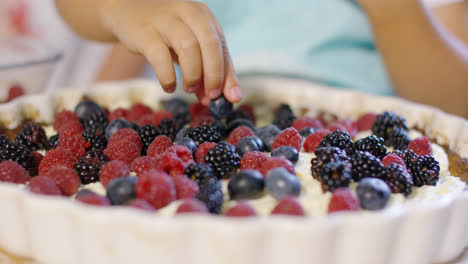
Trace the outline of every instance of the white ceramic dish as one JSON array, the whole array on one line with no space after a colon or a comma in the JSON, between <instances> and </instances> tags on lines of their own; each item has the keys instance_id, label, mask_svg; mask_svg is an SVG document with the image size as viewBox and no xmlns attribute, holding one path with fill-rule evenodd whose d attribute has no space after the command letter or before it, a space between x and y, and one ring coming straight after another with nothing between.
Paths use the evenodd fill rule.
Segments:
<instances>
[{"instance_id":1,"label":"white ceramic dish","mask_svg":"<svg viewBox=\"0 0 468 264\"><path fill-rule=\"evenodd\" d=\"M81 263L198 263L202 264L221 263L263 263L267 264L300 263L342 264L363 263L428 263L448 261L459 255L468 244L468 192L446 197L431 205L411 210L404 208L374 213L341 213L331 217L316 219L311 218L297 219L278 217L261 219L233 220L222 217L198 216L164 218L125 208L96 208L75 203L64 198L50 198L27 193L16 186L8 184L0 184L0 247L16 255L30 257L47 264ZM297 107L306 107L314 111L322 110L344 117L356 118L364 112L391 110L406 117L409 126L423 128L427 136L436 138L440 144L446 144L464 158L468 158L468 122L461 118L444 113L436 109L394 98L372 96L350 91L331 89L311 82L273 78L248 78L241 81L247 98L262 98L270 102L288 102ZM0 107L0 123L13 128L24 118L32 118L38 121L51 122L57 110L63 108L72 109L84 93L103 105L113 108L129 106L134 102L142 102L157 108L160 99L171 96L163 93L159 86L151 81L137 80L125 82L96 84L88 89L68 89L49 95L30 96Z\"/></svg>"}]
</instances>

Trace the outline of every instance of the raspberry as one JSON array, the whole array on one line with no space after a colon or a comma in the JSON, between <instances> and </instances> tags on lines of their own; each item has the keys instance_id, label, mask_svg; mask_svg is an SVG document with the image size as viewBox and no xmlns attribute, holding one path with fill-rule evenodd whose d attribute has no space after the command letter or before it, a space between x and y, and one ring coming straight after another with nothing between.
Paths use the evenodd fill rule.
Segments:
<instances>
[{"instance_id":1,"label":"raspberry","mask_svg":"<svg viewBox=\"0 0 468 264\"><path fill-rule=\"evenodd\" d=\"M140 126L149 125L156 127L160 124L161 121L167 118L172 118L172 114L171 114L167 112L160 113L162 112L153 112L155 113L150 113L145 115L141 117L137 120L137 124Z\"/></svg>"},{"instance_id":2,"label":"raspberry","mask_svg":"<svg viewBox=\"0 0 468 264\"><path fill-rule=\"evenodd\" d=\"M136 198L136 199L131 200L125 204L129 207L131 207L139 209L150 212L153 212L157 210L150 204L145 200Z\"/></svg>"},{"instance_id":3,"label":"raspberry","mask_svg":"<svg viewBox=\"0 0 468 264\"><path fill-rule=\"evenodd\" d=\"M213 116L209 115L210 116L201 116L196 118L191 121L190 126L193 127L198 127L206 125L210 126L215 125L216 122Z\"/></svg>"},{"instance_id":4,"label":"raspberry","mask_svg":"<svg viewBox=\"0 0 468 264\"><path fill-rule=\"evenodd\" d=\"M317 146L318 146L325 136L331 133L331 131L327 129L319 129L314 133L306 138L303 145L304 145L304 150L307 152L314 152Z\"/></svg>"},{"instance_id":5,"label":"raspberry","mask_svg":"<svg viewBox=\"0 0 468 264\"><path fill-rule=\"evenodd\" d=\"M227 210L225 214L226 216L235 217L251 217L256 216L256 212L255 212L254 208L247 203L246 202L239 201L236 205Z\"/></svg>"},{"instance_id":6,"label":"raspberry","mask_svg":"<svg viewBox=\"0 0 468 264\"><path fill-rule=\"evenodd\" d=\"M0 153L0 160L9 160L17 162L21 166L27 170L31 176L37 175L37 171L36 162L32 153L29 149L22 145L12 142L7 138L4 135L1 140Z\"/></svg>"},{"instance_id":7,"label":"raspberry","mask_svg":"<svg viewBox=\"0 0 468 264\"><path fill-rule=\"evenodd\" d=\"M113 180L117 178L128 176L130 175L130 170L128 166L123 162L118 160L114 160L107 163L101 168L99 177L100 181L103 185L105 187Z\"/></svg>"},{"instance_id":8,"label":"raspberry","mask_svg":"<svg viewBox=\"0 0 468 264\"><path fill-rule=\"evenodd\" d=\"M255 133L249 127L245 126L242 126L238 127L231 132L227 140L229 143L235 146L239 140L240 139L244 137L248 137L255 136Z\"/></svg>"},{"instance_id":9,"label":"raspberry","mask_svg":"<svg viewBox=\"0 0 468 264\"><path fill-rule=\"evenodd\" d=\"M56 130L59 135L68 136L74 135L77 134L82 134L84 130L83 126L82 125L79 121L70 121L65 123L59 128L61 129Z\"/></svg>"},{"instance_id":10,"label":"raspberry","mask_svg":"<svg viewBox=\"0 0 468 264\"><path fill-rule=\"evenodd\" d=\"M240 164L240 168L241 170L248 169L260 170L260 169L265 161L269 159L269 156L265 153L257 151L252 151L254 152L249 152L244 155L241 160Z\"/></svg>"},{"instance_id":11,"label":"raspberry","mask_svg":"<svg viewBox=\"0 0 468 264\"><path fill-rule=\"evenodd\" d=\"M192 199L185 199L179 206L176 212L176 214L195 213L204 213L202 214L208 213L208 210L205 204L199 200L194 198L190 198Z\"/></svg>"},{"instance_id":12,"label":"raspberry","mask_svg":"<svg viewBox=\"0 0 468 264\"><path fill-rule=\"evenodd\" d=\"M173 153L177 155L177 157L181 159L187 166L195 161L193 161L192 153L186 146L180 145L175 145L164 151L167 153Z\"/></svg>"},{"instance_id":13,"label":"raspberry","mask_svg":"<svg viewBox=\"0 0 468 264\"><path fill-rule=\"evenodd\" d=\"M176 153L172 152L164 152L164 153L158 156L156 160L156 168L157 168L166 172L170 174L171 175L179 175L184 174L186 168L187 168L188 164L185 163L182 159L178 157Z\"/></svg>"},{"instance_id":14,"label":"raspberry","mask_svg":"<svg viewBox=\"0 0 468 264\"><path fill-rule=\"evenodd\" d=\"M339 188L335 190L334 190L328 206L328 213L331 213L341 211L358 211L360 207L360 205L357 196L348 188Z\"/></svg>"},{"instance_id":15,"label":"raspberry","mask_svg":"<svg viewBox=\"0 0 468 264\"><path fill-rule=\"evenodd\" d=\"M41 162L39 166L39 175L46 175L48 171L55 167L62 166L68 168L73 168L78 161L74 153L69 150L62 148L52 150L48 151L45 156Z\"/></svg>"},{"instance_id":16,"label":"raspberry","mask_svg":"<svg viewBox=\"0 0 468 264\"><path fill-rule=\"evenodd\" d=\"M152 169L145 172L140 175L137 183L135 187L136 191L137 197L144 199L157 209L159 209L169 204L176 199L176 189L172 180L164 171Z\"/></svg>"},{"instance_id":17,"label":"raspberry","mask_svg":"<svg viewBox=\"0 0 468 264\"><path fill-rule=\"evenodd\" d=\"M30 121L25 123L21 131L16 135L15 139L15 143L21 144L28 148L28 149L32 151L41 149L45 149L48 143L46 135L44 129L38 124Z\"/></svg>"},{"instance_id":18,"label":"raspberry","mask_svg":"<svg viewBox=\"0 0 468 264\"><path fill-rule=\"evenodd\" d=\"M118 108L110 112L108 116L109 122L111 122L116 119L122 119L129 120L130 115L130 111L126 109L122 108Z\"/></svg>"},{"instance_id":19,"label":"raspberry","mask_svg":"<svg viewBox=\"0 0 468 264\"><path fill-rule=\"evenodd\" d=\"M199 145L195 153L195 161L200 163L204 163L204 158L205 156L211 148L215 147L218 144L211 142L206 142Z\"/></svg>"},{"instance_id":20,"label":"raspberry","mask_svg":"<svg viewBox=\"0 0 468 264\"><path fill-rule=\"evenodd\" d=\"M85 141L81 134L74 134L76 135L68 136L62 136L60 137L59 144L57 148L61 148L69 150L77 157L75 158L79 158L82 156L86 153L86 150L91 144Z\"/></svg>"},{"instance_id":21,"label":"raspberry","mask_svg":"<svg viewBox=\"0 0 468 264\"><path fill-rule=\"evenodd\" d=\"M79 177L77 173L72 169L64 167L55 167L49 171L45 176L46 176L54 180L57 185L63 194L67 196L71 196L77 192L80 186L81 182Z\"/></svg>"},{"instance_id":22,"label":"raspberry","mask_svg":"<svg viewBox=\"0 0 468 264\"><path fill-rule=\"evenodd\" d=\"M108 160L102 151L98 150L94 150L86 153L78 162L75 166L75 170L80 178L82 183L87 184L99 181L99 174L102 167Z\"/></svg>"},{"instance_id":23,"label":"raspberry","mask_svg":"<svg viewBox=\"0 0 468 264\"><path fill-rule=\"evenodd\" d=\"M141 152L141 150L143 146L143 144L138 132L130 128L123 128L114 133L109 139L108 142L108 146L111 145L116 144L120 144L119 142L127 141L129 143L135 144Z\"/></svg>"},{"instance_id":24,"label":"raspberry","mask_svg":"<svg viewBox=\"0 0 468 264\"><path fill-rule=\"evenodd\" d=\"M284 130L273 140L272 150L273 150L281 146L291 146L295 148L298 152L301 150L302 138L298 132L295 128L288 128Z\"/></svg>"},{"instance_id":25,"label":"raspberry","mask_svg":"<svg viewBox=\"0 0 468 264\"><path fill-rule=\"evenodd\" d=\"M265 178L266 176L270 170L275 168L282 167L288 170L291 174L295 175L295 171L293 163L286 159L277 157L272 157L274 158L270 158L264 162L263 163L261 169L260 167L260 172L262 173Z\"/></svg>"},{"instance_id":26,"label":"raspberry","mask_svg":"<svg viewBox=\"0 0 468 264\"><path fill-rule=\"evenodd\" d=\"M420 156L428 155L432 155L433 154L430 140L426 137L423 136L410 141L408 148L408 150L411 150L416 154Z\"/></svg>"},{"instance_id":27,"label":"raspberry","mask_svg":"<svg viewBox=\"0 0 468 264\"><path fill-rule=\"evenodd\" d=\"M270 214L275 215L282 215L301 216L305 216L305 213L302 207L298 201L295 196L287 196L279 201Z\"/></svg>"},{"instance_id":28,"label":"raspberry","mask_svg":"<svg viewBox=\"0 0 468 264\"><path fill-rule=\"evenodd\" d=\"M147 106L142 104L134 104L131 108L129 112L128 119L131 122L135 122L141 118L145 115L150 114L154 111L153 110Z\"/></svg>"},{"instance_id":29,"label":"raspberry","mask_svg":"<svg viewBox=\"0 0 468 264\"><path fill-rule=\"evenodd\" d=\"M139 175L143 172L147 170L156 168L156 158L148 156L143 156L138 158L133 161L130 167L132 171Z\"/></svg>"},{"instance_id":30,"label":"raspberry","mask_svg":"<svg viewBox=\"0 0 468 264\"><path fill-rule=\"evenodd\" d=\"M62 194L59 188L55 182L55 181L45 176L36 176L30 180L28 187L29 191L33 193L45 195L60 195Z\"/></svg>"},{"instance_id":31,"label":"raspberry","mask_svg":"<svg viewBox=\"0 0 468 264\"><path fill-rule=\"evenodd\" d=\"M189 111L195 120L196 119L201 116L210 116L211 114L209 108L199 103L195 103L191 105L190 106Z\"/></svg>"},{"instance_id":32,"label":"raspberry","mask_svg":"<svg viewBox=\"0 0 468 264\"><path fill-rule=\"evenodd\" d=\"M334 131L339 130L348 132L350 135L353 139L358 132L357 124L356 123L352 121L347 119L342 119L344 120L338 120L336 121L328 127L329 130Z\"/></svg>"},{"instance_id":33,"label":"raspberry","mask_svg":"<svg viewBox=\"0 0 468 264\"><path fill-rule=\"evenodd\" d=\"M16 162L7 160L0 162L0 181L3 182L8 182L22 184L30 180L30 177L28 172Z\"/></svg>"},{"instance_id":34,"label":"raspberry","mask_svg":"<svg viewBox=\"0 0 468 264\"><path fill-rule=\"evenodd\" d=\"M148 146L147 155L150 156L157 158L158 156L164 152L173 145L172 140L166 136L162 135L160 135L155 138L152 143Z\"/></svg>"},{"instance_id":35,"label":"raspberry","mask_svg":"<svg viewBox=\"0 0 468 264\"><path fill-rule=\"evenodd\" d=\"M319 129L323 128L322 123L318 120L313 118L307 117L301 117L303 118L299 118L294 121L291 126L297 130L297 131L301 131L303 128L310 127Z\"/></svg>"},{"instance_id":36,"label":"raspberry","mask_svg":"<svg viewBox=\"0 0 468 264\"><path fill-rule=\"evenodd\" d=\"M356 121L357 125L358 131L365 131L372 130L372 127L376 119L377 115L374 113L368 113L363 115Z\"/></svg>"},{"instance_id":37,"label":"raspberry","mask_svg":"<svg viewBox=\"0 0 468 264\"><path fill-rule=\"evenodd\" d=\"M111 206L111 204L108 198L97 194L92 192L88 192L90 193L75 196L75 200L89 205L98 206Z\"/></svg>"},{"instance_id":38,"label":"raspberry","mask_svg":"<svg viewBox=\"0 0 468 264\"><path fill-rule=\"evenodd\" d=\"M192 198L198 193L199 189L198 184L194 181L188 178L187 176L183 175L177 175L172 177L173 180L175 185L177 195L177 199L181 199Z\"/></svg>"},{"instance_id":39,"label":"raspberry","mask_svg":"<svg viewBox=\"0 0 468 264\"><path fill-rule=\"evenodd\" d=\"M104 153L110 161L111 160L118 160L122 161L128 165L126 166L130 166L133 161L140 156L141 148L129 141L121 141L123 142L119 142L119 144L109 145L107 147L104 151Z\"/></svg>"},{"instance_id":40,"label":"raspberry","mask_svg":"<svg viewBox=\"0 0 468 264\"><path fill-rule=\"evenodd\" d=\"M9 102L15 99L24 95L25 95L25 92L22 86L18 84L15 84L10 87L8 92L8 96L6 100L6 102Z\"/></svg>"},{"instance_id":41,"label":"raspberry","mask_svg":"<svg viewBox=\"0 0 468 264\"><path fill-rule=\"evenodd\" d=\"M63 126L67 123L72 122L76 122L80 123L80 122L76 114L73 112L67 110L63 110L56 114L55 120L53 124L53 127L55 131L59 132Z\"/></svg>"},{"instance_id":42,"label":"raspberry","mask_svg":"<svg viewBox=\"0 0 468 264\"><path fill-rule=\"evenodd\" d=\"M381 162L384 167L386 167L390 165L391 164L396 164L400 165L404 168L406 169L406 166L404 160L396 154L392 153L390 153L383 158Z\"/></svg>"},{"instance_id":43,"label":"raspberry","mask_svg":"<svg viewBox=\"0 0 468 264\"><path fill-rule=\"evenodd\" d=\"M237 109L244 111L249 117L249 118L252 122L254 125L256 122L256 118L254 108L251 104L243 104Z\"/></svg>"}]
</instances>

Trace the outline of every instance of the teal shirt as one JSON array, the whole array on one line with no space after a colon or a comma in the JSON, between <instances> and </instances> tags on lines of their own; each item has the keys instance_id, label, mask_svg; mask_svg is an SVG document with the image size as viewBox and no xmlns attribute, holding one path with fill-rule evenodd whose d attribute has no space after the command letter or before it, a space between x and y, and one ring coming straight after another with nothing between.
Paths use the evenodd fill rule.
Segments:
<instances>
[{"instance_id":1,"label":"teal shirt","mask_svg":"<svg viewBox=\"0 0 468 264\"><path fill-rule=\"evenodd\" d=\"M352 0L294 0L290 1L278 0L203 0L211 9L219 21L224 30L227 41L236 69L240 75L247 74L270 74L295 76L314 79L332 85L380 94L391 95L393 92L382 61L375 47L370 27L365 15L358 5Z\"/></svg>"}]
</instances>

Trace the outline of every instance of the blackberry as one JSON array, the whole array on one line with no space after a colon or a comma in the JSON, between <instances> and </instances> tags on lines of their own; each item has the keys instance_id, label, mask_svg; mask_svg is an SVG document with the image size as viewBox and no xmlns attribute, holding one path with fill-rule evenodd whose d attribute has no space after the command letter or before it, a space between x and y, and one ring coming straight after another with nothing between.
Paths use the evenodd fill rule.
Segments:
<instances>
[{"instance_id":1,"label":"blackberry","mask_svg":"<svg viewBox=\"0 0 468 264\"><path fill-rule=\"evenodd\" d=\"M6 138L2 138L2 147L0 151L0 161L7 160L15 161L29 172L30 176L35 176L38 172L38 168L34 158L34 156L30 150L24 146L20 144L12 142Z\"/></svg>"},{"instance_id":2,"label":"blackberry","mask_svg":"<svg viewBox=\"0 0 468 264\"><path fill-rule=\"evenodd\" d=\"M384 139L386 145L391 145L390 138L391 131L395 128L399 128L407 131L408 129L405 118L399 116L392 112L384 112L381 114L377 115L376 120L373 125L372 130L375 135Z\"/></svg>"},{"instance_id":3,"label":"blackberry","mask_svg":"<svg viewBox=\"0 0 468 264\"><path fill-rule=\"evenodd\" d=\"M109 122L107 117L104 112L97 111L89 114L87 118L83 121L83 125L86 130L90 130L95 132L95 133L104 135L105 133L106 128Z\"/></svg>"},{"instance_id":4,"label":"blackberry","mask_svg":"<svg viewBox=\"0 0 468 264\"><path fill-rule=\"evenodd\" d=\"M99 150L93 150L87 152L84 156L80 158L79 162L75 166L75 170L78 174L81 180L82 184L87 184L99 181L99 175L101 167L107 162L107 159L103 153Z\"/></svg>"},{"instance_id":5,"label":"blackberry","mask_svg":"<svg viewBox=\"0 0 468 264\"><path fill-rule=\"evenodd\" d=\"M206 165L211 165L214 170L216 176L220 179L226 179L230 177L234 173L235 173L240 166L240 156L236 152L235 148L231 145L223 144L218 144L218 145L210 149L205 156L204 160Z\"/></svg>"},{"instance_id":6,"label":"blackberry","mask_svg":"<svg viewBox=\"0 0 468 264\"><path fill-rule=\"evenodd\" d=\"M341 148L339 149L345 150L348 155L350 155L354 152L353 143L353 142L349 134L349 133L343 131L337 130L325 136L318 146L319 147L327 147L331 146Z\"/></svg>"},{"instance_id":7,"label":"blackberry","mask_svg":"<svg viewBox=\"0 0 468 264\"><path fill-rule=\"evenodd\" d=\"M204 184L200 186L199 187L199 191L197 195L196 194L196 198L203 202L207 207L210 213L214 214L218 214L221 212L221 208L223 201L223 194L222 189L221 180L215 181L217 182Z\"/></svg>"},{"instance_id":8,"label":"blackberry","mask_svg":"<svg viewBox=\"0 0 468 264\"><path fill-rule=\"evenodd\" d=\"M387 150L384 144L384 142L383 138L378 137L374 135L372 135L365 138L360 139L354 143L354 146L355 150L362 151L367 151L369 152L380 159L382 159L386 154Z\"/></svg>"},{"instance_id":9,"label":"blackberry","mask_svg":"<svg viewBox=\"0 0 468 264\"><path fill-rule=\"evenodd\" d=\"M82 134L82 135L86 142L90 143L90 145L87 149L87 151L94 150L103 150L105 149L107 145L107 141L103 135L97 134L91 130L85 130Z\"/></svg>"},{"instance_id":10,"label":"blackberry","mask_svg":"<svg viewBox=\"0 0 468 264\"><path fill-rule=\"evenodd\" d=\"M434 157L428 155L420 156L413 161L409 163L408 169L410 170L413 180L415 186L420 187L424 185L434 185L438 182L439 178L440 167L438 161Z\"/></svg>"},{"instance_id":11,"label":"blackberry","mask_svg":"<svg viewBox=\"0 0 468 264\"><path fill-rule=\"evenodd\" d=\"M193 163L189 165L185 171L185 174L190 178L196 182L199 186L205 184L212 184L218 181L211 166L205 165L201 163Z\"/></svg>"},{"instance_id":12,"label":"blackberry","mask_svg":"<svg viewBox=\"0 0 468 264\"><path fill-rule=\"evenodd\" d=\"M179 113L174 115L174 119L180 128L188 124L192 121L192 116L188 112L186 113Z\"/></svg>"},{"instance_id":13,"label":"blackberry","mask_svg":"<svg viewBox=\"0 0 468 264\"><path fill-rule=\"evenodd\" d=\"M316 157L311 160L311 169L312 175L315 179L319 179L320 170L322 166L330 162L336 162L341 161L346 162L350 162L350 158L347 155L345 151L337 147L321 147L316 149L314 153L315 153Z\"/></svg>"},{"instance_id":14,"label":"blackberry","mask_svg":"<svg viewBox=\"0 0 468 264\"><path fill-rule=\"evenodd\" d=\"M148 124L139 128L137 131L143 143L143 147L141 153L142 155L146 155L146 152L149 146L160 133L158 129L153 126L149 124Z\"/></svg>"},{"instance_id":15,"label":"blackberry","mask_svg":"<svg viewBox=\"0 0 468 264\"><path fill-rule=\"evenodd\" d=\"M30 150L33 151L42 149L46 149L47 143L47 138L44 130L39 124L32 122L27 122L23 127L21 131L16 135L15 139L15 143L20 144L26 147Z\"/></svg>"},{"instance_id":16,"label":"blackberry","mask_svg":"<svg viewBox=\"0 0 468 264\"><path fill-rule=\"evenodd\" d=\"M57 134L52 136L48 139L47 150L51 150L56 148L59 144L59 135Z\"/></svg>"},{"instance_id":17,"label":"blackberry","mask_svg":"<svg viewBox=\"0 0 468 264\"><path fill-rule=\"evenodd\" d=\"M386 170L385 175L383 179L389 186L393 193L403 193L406 197L412 192L413 186L413 181L411 176L406 169L404 169L401 165L395 164L390 164L384 169Z\"/></svg>"},{"instance_id":18,"label":"blackberry","mask_svg":"<svg viewBox=\"0 0 468 264\"><path fill-rule=\"evenodd\" d=\"M212 142L216 143L220 141L221 137L219 133L215 127L213 126L212 126L205 125L200 127L196 127L190 130L186 137L188 137L194 140L197 145L197 146L205 142Z\"/></svg>"},{"instance_id":19,"label":"blackberry","mask_svg":"<svg viewBox=\"0 0 468 264\"><path fill-rule=\"evenodd\" d=\"M285 129L291 126L293 122L294 122L296 118L291 108L288 104L281 104L275 111L274 115L274 119L273 123L281 129Z\"/></svg>"},{"instance_id":20,"label":"blackberry","mask_svg":"<svg viewBox=\"0 0 468 264\"><path fill-rule=\"evenodd\" d=\"M355 182L367 177L383 178L384 168L379 158L376 157L370 153L366 151L358 151L351 157L352 167L352 177Z\"/></svg>"},{"instance_id":21,"label":"blackberry","mask_svg":"<svg viewBox=\"0 0 468 264\"><path fill-rule=\"evenodd\" d=\"M4 148L6 144L10 143L10 139L6 136L2 134L0 134L0 149Z\"/></svg>"},{"instance_id":22,"label":"blackberry","mask_svg":"<svg viewBox=\"0 0 468 264\"><path fill-rule=\"evenodd\" d=\"M394 127L396 128L393 128L389 135L389 138L388 143L396 149L399 150L406 150L410 142L410 139L408 135L407 130Z\"/></svg>"},{"instance_id":23,"label":"blackberry","mask_svg":"<svg viewBox=\"0 0 468 264\"><path fill-rule=\"evenodd\" d=\"M409 170L410 165L416 162L419 157L418 155L411 150L410 150L408 151L400 152L405 155L404 156L403 158L406 166ZM401 154L395 151L393 152L400 156Z\"/></svg>"},{"instance_id":24,"label":"blackberry","mask_svg":"<svg viewBox=\"0 0 468 264\"><path fill-rule=\"evenodd\" d=\"M159 123L158 128L162 136L163 135L164 135L168 137L173 141L174 141L178 131L179 131L181 127L179 125L175 120L170 118L166 118Z\"/></svg>"},{"instance_id":25,"label":"blackberry","mask_svg":"<svg viewBox=\"0 0 468 264\"><path fill-rule=\"evenodd\" d=\"M331 161L322 166L319 173L319 179L321 182L322 188L324 192L328 191L333 192L335 189L349 186L351 179L351 167L348 162L338 161L337 162Z\"/></svg>"}]
</instances>

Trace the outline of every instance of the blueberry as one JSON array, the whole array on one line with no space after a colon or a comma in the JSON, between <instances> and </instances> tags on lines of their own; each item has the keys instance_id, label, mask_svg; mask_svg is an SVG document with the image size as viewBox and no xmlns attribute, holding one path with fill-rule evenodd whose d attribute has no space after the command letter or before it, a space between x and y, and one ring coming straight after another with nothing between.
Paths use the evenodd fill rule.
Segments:
<instances>
[{"instance_id":1,"label":"blueberry","mask_svg":"<svg viewBox=\"0 0 468 264\"><path fill-rule=\"evenodd\" d=\"M238 127L242 126L246 126L252 129L253 130L255 129L253 124L251 120L242 118L239 118L232 121L227 124L227 132L228 134Z\"/></svg>"},{"instance_id":2,"label":"blueberry","mask_svg":"<svg viewBox=\"0 0 468 264\"><path fill-rule=\"evenodd\" d=\"M209 107L211 114L216 118L224 118L228 116L233 110L233 104L226 99L224 95L221 95L221 96L215 99L210 101Z\"/></svg>"},{"instance_id":3,"label":"blueberry","mask_svg":"<svg viewBox=\"0 0 468 264\"><path fill-rule=\"evenodd\" d=\"M245 199L251 199L256 198L260 196L264 193L264 180L263 175L259 172L255 170L244 170L231 177L228 184L228 189L229 195L232 200Z\"/></svg>"},{"instance_id":4,"label":"blueberry","mask_svg":"<svg viewBox=\"0 0 468 264\"><path fill-rule=\"evenodd\" d=\"M369 210L378 210L384 208L388 202L391 195L391 191L389 187L383 180L377 178L373 178L367 177L369 178L364 178L360 180L357 189L357 194L360 202L361 208Z\"/></svg>"},{"instance_id":5,"label":"blueberry","mask_svg":"<svg viewBox=\"0 0 468 264\"><path fill-rule=\"evenodd\" d=\"M97 104L96 103L89 100L85 100L81 102L75 107L74 111L78 118L82 121L87 120L90 114L93 113L99 112L104 113L104 110Z\"/></svg>"},{"instance_id":6,"label":"blueberry","mask_svg":"<svg viewBox=\"0 0 468 264\"><path fill-rule=\"evenodd\" d=\"M164 106L166 110L172 114L174 116L180 115L183 114L188 114L189 110L189 106L187 102L184 99L180 98L172 98L165 102Z\"/></svg>"},{"instance_id":7,"label":"blueberry","mask_svg":"<svg viewBox=\"0 0 468 264\"><path fill-rule=\"evenodd\" d=\"M185 146L194 154L197 149L197 146L194 140L188 137L181 137L183 138L178 139L173 143L176 145L181 145Z\"/></svg>"},{"instance_id":8,"label":"blueberry","mask_svg":"<svg viewBox=\"0 0 468 264\"><path fill-rule=\"evenodd\" d=\"M302 129L301 128L300 134L303 138L307 138L310 135L316 132L318 130L315 128L310 127L306 127Z\"/></svg>"},{"instance_id":9,"label":"blueberry","mask_svg":"<svg viewBox=\"0 0 468 264\"><path fill-rule=\"evenodd\" d=\"M75 199L81 196L85 196L87 195L94 194L96 193L91 190L87 189L82 189L78 191L75 195Z\"/></svg>"},{"instance_id":10,"label":"blueberry","mask_svg":"<svg viewBox=\"0 0 468 264\"><path fill-rule=\"evenodd\" d=\"M270 125L265 127L259 128L256 131L257 136L263 141L264 146L265 150L270 151L271 151L272 145L274 140L281 132L281 130L275 125Z\"/></svg>"},{"instance_id":11,"label":"blueberry","mask_svg":"<svg viewBox=\"0 0 468 264\"><path fill-rule=\"evenodd\" d=\"M254 137L243 137L245 138L241 138L236 145L236 150L240 157L241 155L241 157L245 154L249 152L256 151L260 151L258 144L255 139L252 138Z\"/></svg>"},{"instance_id":12,"label":"blueberry","mask_svg":"<svg viewBox=\"0 0 468 264\"><path fill-rule=\"evenodd\" d=\"M119 130L125 128L129 128L133 129L133 124L128 121L124 119L116 119L109 123L105 130L105 136L106 140L109 140L112 135Z\"/></svg>"},{"instance_id":13,"label":"blueberry","mask_svg":"<svg viewBox=\"0 0 468 264\"><path fill-rule=\"evenodd\" d=\"M106 195L113 205L120 205L132 199L136 198L135 186L137 182L137 177L131 176L125 177L117 178L111 181L107 187Z\"/></svg>"},{"instance_id":14,"label":"blueberry","mask_svg":"<svg viewBox=\"0 0 468 264\"><path fill-rule=\"evenodd\" d=\"M186 137L189 131L189 128L188 127L184 127L177 132L175 140L176 140L176 141L185 137Z\"/></svg>"},{"instance_id":15,"label":"blueberry","mask_svg":"<svg viewBox=\"0 0 468 264\"><path fill-rule=\"evenodd\" d=\"M298 161L299 157L299 153L296 148L289 146L280 146L272 151L271 154L272 157L282 157L286 159L287 159L293 163L295 163Z\"/></svg>"},{"instance_id":16,"label":"blueberry","mask_svg":"<svg viewBox=\"0 0 468 264\"><path fill-rule=\"evenodd\" d=\"M251 138L256 142L259 148L259 151L263 151L264 150L264 146L263 142L259 137L253 136L254 137L249 137Z\"/></svg>"},{"instance_id":17,"label":"blueberry","mask_svg":"<svg viewBox=\"0 0 468 264\"><path fill-rule=\"evenodd\" d=\"M300 192L301 185L297 177L289 172L284 168L277 168L269 171L266 178L266 189L271 195L277 199L280 199L284 197L289 195L293 195L298 196Z\"/></svg>"}]
</instances>

